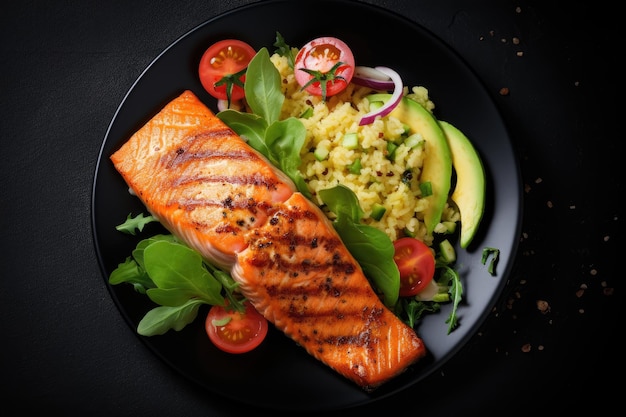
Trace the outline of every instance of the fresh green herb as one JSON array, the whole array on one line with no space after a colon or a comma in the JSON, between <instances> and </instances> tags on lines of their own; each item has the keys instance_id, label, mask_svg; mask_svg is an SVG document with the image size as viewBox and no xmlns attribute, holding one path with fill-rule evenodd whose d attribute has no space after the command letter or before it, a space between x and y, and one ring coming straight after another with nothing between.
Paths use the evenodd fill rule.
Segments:
<instances>
[{"instance_id":1,"label":"fresh green herb","mask_svg":"<svg viewBox=\"0 0 626 417\"><path fill-rule=\"evenodd\" d=\"M295 68L294 67L295 61L295 57L293 53L292 49L285 41L282 35L278 32L276 32L276 42L272 45L276 47L276 53L282 56L287 58L288 64L291 69Z\"/></svg>"},{"instance_id":2,"label":"fresh green herb","mask_svg":"<svg viewBox=\"0 0 626 417\"><path fill-rule=\"evenodd\" d=\"M487 247L483 249L482 256L482 264L485 265L490 255L493 256L491 260L488 267L488 271L491 275L495 275L495 268L499 259L500 252L498 248Z\"/></svg>"},{"instance_id":3,"label":"fresh green herb","mask_svg":"<svg viewBox=\"0 0 626 417\"><path fill-rule=\"evenodd\" d=\"M146 293L147 288L153 288L154 284L145 271L138 264L138 263L129 256L123 263L119 264L117 268L113 270L109 277L109 283L112 285L120 284L125 282L133 285L135 291L142 294Z\"/></svg>"},{"instance_id":4,"label":"fresh green herb","mask_svg":"<svg viewBox=\"0 0 626 417\"><path fill-rule=\"evenodd\" d=\"M393 259L394 251L393 244L388 236L382 231L374 227L362 224L363 211L354 192L345 186L339 185L329 189L322 190L318 193L323 202L337 217L332 223L348 249L361 266L365 274L372 282L374 287L382 293L384 303L392 308L397 303L400 284L400 278L397 266Z\"/></svg>"},{"instance_id":5,"label":"fresh green herb","mask_svg":"<svg viewBox=\"0 0 626 417\"><path fill-rule=\"evenodd\" d=\"M129 213L125 222L117 226L116 225L116 230L128 234L135 235L137 230L142 231L145 225L149 223L158 221L153 215L149 215L145 218L143 213L141 213L135 217L132 217L132 213Z\"/></svg>"},{"instance_id":6,"label":"fresh green herb","mask_svg":"<svg viewBox=\"0 0 626 417\"><path fill-rule=\"evenodd\" d=\"M252 59L248 65L246 76L246 81L244 89L246 100L253 113L261 117L266 121L268 126L279 120L282 106L285 99L281 89L281 78L278 70L271 61L267 48L261 48Z\"/></svg>"},{"instance_id":7,"label":"fresh green herb","mask_svg":"<svg viewBox=\"0 0 626 417\"><path fill-rule=\"evenodd\" d=\"M250 146L268 158L270 162L281 170L293 181L300 192L307 197L311 199L311 193L299 168L301 161L300 153L306 136L306 129L300 120L292 117L283 120L279 120L281 108L285 98L280 87L280 74L271 61L267 49L262 47L250 62L247 69L245 88L246 99L253 113L241 112L229 109L220 112L216 115L239 135L245 139Z\"/></svg>"},{"instance_id":8,"label":"fresh green herb","mask_svg":"<svg viewBox=\"0 0 626 417\"><path fill-rule=\"evenodd\" d=\"M222 285L204 266L202 258L198 252L182 244L164 241L158 241L151 244L144 249L144 262L146 271L157 287L146 290L148 297L154 302L160 305L171 306L180 306L190 299L202 300L211 305L215 304L224 305L224 299L221 293Z\"/></svg>"},{"instance_id":9,"label":"fresh green herb","mask_svg":"<svg viewBox=\"0 0 626 417\"><path fill-rule=\"evenodd\" d=\"M196 318L200 306L204 304L215 305L225 305L222 289L236 308L243 309L242 302L234 295L237 285L228 274L204 262L199 253L181 243L173 235L157 235L139 242L131 255L110 274L109 283L113 285L124 283L132 284L137 292L146 294L158 306L151 310L143 317L138 326L138 333L145 336L161 335L171 329L179 331Z\"/></svg>"},{"instance_id":10,"label":"fresh green herb","mask_svg":"<svg viewBox=\"0 0 626 417\"><path fill-rule=\"evenodd\" d=\"M430 298L425 299L419 294L413 298L405 299L401 299L395 310L396 314L412 327L424 314L428 313L439 312L441 303L446 303L453 302L452 310L444 323L448 323L448 335L459 325L458 320L457 311L463 295L463 287L458 273L454 270L453 265L454 261L440 253L436 258L436 274L433 281L437 288L436 293L428 296Z\"/></svg>"},{"instance_id":11,"label":"fresh green herb","mask_svg":"<svg viewBox=\"0 0 626 417\"><path fill-rule=\"evenodd\" d=\"M438 302L424 301L419 301L414 298L401 298L396 309L396 314L401 317L406 324L412 328L418 323L425 314L430 313L437 313L440 309L440 305Z\"/></svg>"},{"instance_id":12,"label":"fresh green herb","mask_svg":"<svg viewBox=\"0 0 626 417\"><path fill-rule=\"evenodd\" d=\"M270 152L269 157L270 161L293 180L298 190L308 198L312 197L311 193L302 173L299 169L301 162L300 152L304 144L306 133L306 129L302 122L292 117L276 122L269 126L265 135L265 142Z\"/></svg>"},{"instance_id":13,"label":"fresh green herb","mask_svg":"<svg viewBox=\"0 0 626 417\"><path fill-rule=\"evenodd\" d=\"M264 135L267 128L267 121L255 114L241 112L231 109L227 109L216 114L217 117L224 122L240 136L246 140L249 145L267 157L269 154L269 150L265 144L264 139Z\"/></svg>"},{"instance_id":14,"label":"fresh green herb","mask_svg":"<svg viewBox=\"0 0 626 417\"><path fill-rule=\"evenodd\" d=\"M448 335L458 326L457 310L463 295L463 287L458 272L448 265L440 265L438 267L441 271L441 275L439 281L449 286L448 293L452 299L453 305L452 309L446 321L448 325Z\"/></svg>"},{"instance_id":15,"label":"fresh green herb","mask_svg":"<svg viewBox=\"0 0 626 417\"><path fill-rule=\"evenodd\" d=\"M181 305L177 306L159 306L154 308L147 312L139 323L137 329L138 334L145 336L152 336L165 334L169 330L181 331L187 325L194 321L197 316L200 306L204 303L200 300L191 299Z\"/></svg>"}]
</instances>

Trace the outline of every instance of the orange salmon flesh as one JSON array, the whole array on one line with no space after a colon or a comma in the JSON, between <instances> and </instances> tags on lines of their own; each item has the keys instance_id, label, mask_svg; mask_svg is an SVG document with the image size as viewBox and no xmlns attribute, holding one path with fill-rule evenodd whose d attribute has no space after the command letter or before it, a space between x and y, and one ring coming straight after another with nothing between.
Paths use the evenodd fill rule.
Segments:
<instances>
[{"instance_id":1,"label":"orange salmon flesh","mask_svg":"<svg viewBox=\"0 0 626 417\"><path fill-rule=\"evenodd\" d=\"M169 231L198 252L208 261L228 272L239 285L242 293L265 318L314 357L368 392L403 372L427 353L424 344L415 332L385 306L372 288L366 276L320 208L299 193L290 179L250 146L224 123L188 89L167 104L111 156L115 168L146 207Z\"/></svg>"}]
</instances>

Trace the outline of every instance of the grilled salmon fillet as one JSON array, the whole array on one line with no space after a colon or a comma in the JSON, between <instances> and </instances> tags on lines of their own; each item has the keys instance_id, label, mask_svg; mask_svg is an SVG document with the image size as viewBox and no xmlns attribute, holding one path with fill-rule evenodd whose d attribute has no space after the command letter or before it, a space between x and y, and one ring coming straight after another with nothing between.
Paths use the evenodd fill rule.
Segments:
<instances>
[{"instance_id":1,"label":"grilled salmon fillet","mask_svg":"<svg viewBox=\"0 0 626 417\"><path fill-rule=\"evenodd\" d=\"M149 211L173 234L199 252L209 261L230 273L243 293L261 314L314 357L369 392L404 371L426 354L425 346L416 333L385 306L370 285L360 266L346 248L329 220L319 208L296 190L291 180L247 144L216 116L190 91L186 91L166 105L111 156L112 162L129 187L141 200Z\"/></svg>"},{"instance_id":2,"label":"grilled salmon fillet","mask_svg":"<svg viewBox=\"0 0 626 417\"><path fill-rule=\"evenodd\" d=\"M111 160L130 188L141 200L147 208L166 228L220 267L230 270L235 260L235 254L247 246L245 241L246 231L265 223L274 204L287 200L296 189L291 180L252 148L219 119L190 91L185 91L182 95L171 101L139 130L117 151L111 156Z\"/></svg>"},{"instance_id":3,"label":"grilled salmon fillet","mask_svg":"<svg viewBox=\"0 0 626 417\"><path fill-rule=\"evenodd\" d=\"M262 315L306 349L308 353L367 390L371 390L400 373L409 365L425 354L424 345L413 330L400 321L381 301L368 282L360 266L350 254L333 227L320 209L299 193L294 193L266 223L251 232L248 239L249 246L237 255L237 262L232 271L233 278L240 283L242 291Z\"/></svg>"}]
</instances>

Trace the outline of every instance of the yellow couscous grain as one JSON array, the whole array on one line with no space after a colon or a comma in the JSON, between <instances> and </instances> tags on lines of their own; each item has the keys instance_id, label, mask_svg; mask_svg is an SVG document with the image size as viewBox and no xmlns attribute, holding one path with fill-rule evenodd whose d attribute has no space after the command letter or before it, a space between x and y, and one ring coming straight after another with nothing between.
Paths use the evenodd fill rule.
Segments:
<instances>
[{"instance_id":1,"label":"yellow couscous grain","mask_svg":"<svg viewBox=\"0 0 626 417\"><path fill-rule=\"evenodd\" d=\"M301 155L302 163L300 168L317 203L322 204L318 196L319 191L341 184L351 189L356 195L364 212L364 222L385 232L392 240L396 240L406 231L428 244L432 244L433 236L428 234L423 221L423 212L427 207L428 201L420 196L419 177L425 156L423 146L410 148L402 144L402 135L406 134L405 125L395 117L377 118L372 124L360 126L359 119L370 110L366 96L375 91L351 83L344 91L323 101L318 97L301 90L285 57L275 54L270 59L280 72L285 101L281 110L281 118L298 117L304 125L307 133ZM434 110L434 104L430 99L426 88L419 86L409 90L406 86L404 93L430 111ZM357 133L358 146L348 148L342 145L343 136L348 133ZM451 207L446 207L441 221L458 221L458 213ZM371 215L374 205L383 205L386 211L380 220L374 220ZM320 160L314 153L316 149L323 149L328 152L326 157ZM398 145L391 158L387 146L390 141ZM351 173L350 167L358 161L361 169ZM309 110L310 117L300 117Z\"/></svg>"}]
</instances>

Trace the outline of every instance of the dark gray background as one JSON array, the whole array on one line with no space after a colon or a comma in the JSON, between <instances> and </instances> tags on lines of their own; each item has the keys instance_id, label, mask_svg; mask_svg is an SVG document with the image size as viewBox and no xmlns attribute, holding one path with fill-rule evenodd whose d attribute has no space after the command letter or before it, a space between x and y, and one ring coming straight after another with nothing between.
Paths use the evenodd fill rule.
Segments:
<instances>
[{"instance_id":1,"label":"dark gray background","mask_svg":"<svg viewBox=\"0 0 626 417\"><path fill-rule=\"evenodd\" d=\"M623 246L623 211L616 199L624 191L619 136L617 57L623 52L615 22L617 13L597 3L576 6L566 2L522 1L424 1L366 1L396 12L431 30L466 60L486 85L507 124L519 159L524 185L523 237L513 272L496 307L470 342L439 371L409 390L369 405L336 413L343 416L389 413L409 408L411 415L444 416L481 412L487 415L507 415L576 410L586 403L599 413L618 403L613 379L623 361L616 339L620 332L623 276L617 269L618 247ZM177 38L206 20L252 1L111 1L21 2L0 14L0 156L0 230L2 234L0 306L0 409L64 415L119 416L195 416L278 415L221 399L184 378L159 360L128 327L109 294L98 265L92 239L90 208L93 177L100 147L110 121L129 88L151 61ZM304 13L318 13L320 19L332 18L332 10L316 10L314 2L302 2ZM393 30L371 26L393 42ZM539 300L548 301L550 310L543 313L536 307Z\"/></svg>"}]
</instances>

